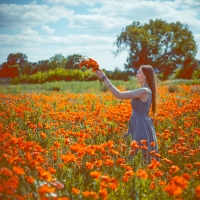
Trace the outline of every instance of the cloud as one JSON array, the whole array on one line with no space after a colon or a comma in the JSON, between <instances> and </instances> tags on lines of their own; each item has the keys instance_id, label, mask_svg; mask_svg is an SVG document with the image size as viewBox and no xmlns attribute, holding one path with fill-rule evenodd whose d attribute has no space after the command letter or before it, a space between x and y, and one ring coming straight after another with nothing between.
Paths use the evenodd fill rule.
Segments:
<instances>
[{"instance_id":1,"label":"cloud","mask_svg":"<svg viewBox=\"0 0 200 200\"><path fill-rule=\"evenodd\" d=\"M123 65L126 60L127 55L125 51L115 58L112 52L114 49L113 44L115 40L115 37L101 36L97 36L85 34L75 35L70 35L61 37L57 36L53 36L29 35L15 35L13 36L4 34L0 34L0 42L3 47L0 51L1 55L1 62L5 62L7 57L11 53L15 53L19 52L24 53L28 56L28 60L31 62L38 62L39 60L43 60L48 59L54 55L60 53L66 57L73 54L79 54L91 57L97 60L100 65L108 70L113 70L117 66L123 70Z\"/></svg>"},{"instance_id":2,"label":"cloud","mask_svg":"<svg viewBox=\"0 0 200 200\"><path fill-rule=\"evenodd\" d=\"M94 1L88 0L43 0L44 3L56 5L63 5L72 6L85 5L92 6L97 3L101 3L105 1L106 0L92 0Z\"/></svg>"},{"instance_id":3,"label":"cloud","mask_svg":"<svg viewBox=\"0 0 200 200\"><path fill-rule=\"evenodd\" d=\"M42 26L42 31L43 33L51 35L52 34L55 32L55 29L52 29L45 25Z\"/></svg>"},{"instance_id":4,"label":"cloud","mask_svg":"<svg viewBox=\"0 0 200 200\"><path fill-rule=\"evenodd\" d=\"M21 33L24 35L37 35L38 33L38 32L30 28L26 28L28 29L23 29Z\"/></svg>"},{"instance_id":5,"label":"cloud","mask_svg":"<svg viewBox=\"0 0 200 200\"><path fill-rule=\"evenodd\" d=\"M33 0L30 4L31 5L36 5L37 4L37 0Z\"/></svg>"},{"instance_id":6,"label":"cloud","mask_svg":"<svg viewBox=\"0 0 200 200\"><path fill-rule=\"evenodd\" d=\"M138 1L126 0L126 2L117 0L102 1L98 0L94 1L88 0L44 0L44 2L54 5L32 5L0 4L0 18L2 19L0 22L0 28L7 28L14 29L28 27L32 27L40 25L44 25L49 22L56 22L61 19L66 19L66 25L69 20L69 27L72 28L81 30L82 29L94 32L105 32L111 31L117 33L124 27L128 25L134 21L147 22L151 19L163 19L170 22L175 21L179 21L182 23L187 24L194 29L199 30L200 28L200 19L198 18L199 12L193 5L199 6L198 0L192 0L193 4L187 3L191 1L183 0L182 5L180 0L172 1ZM75 14L73 10L68 9L65 5L81 5L83 4L89 6L84 14ZM98 2L98 5L94 4ZM94 7L90 7L91 4Z\"/></svg>"},{"instance_id":7,"label":"cloud","mask_svg":"<svg viewBox=\"0 0 200 200\"><path fill-rule=\"evenodd\" d=\"M123 28L130 24L134 21L139 21L142 23L147 22L151 19L162 19L168 22L175 22L179 21L184 24L186 24L191 28L196 30L200 30L200 19L197 17L198 13L195 9L191 9L191 5L186 3L184 9L180 9L180 2L168 1L137 1L127 0L125 4L124 1L117 1L112 0L108 1L103 1L102 6L96 7L88 8L88 14L80 14L74 15L70 18L69 25L71 28L84 29L90 31L104 33L108 32L117 33Z\"/></svg>"},{"instance_id":8,"label":"cloud","mask_svg":"<svg viewBox=\"0 0 200 200\"><path fill-rule=\"evenodd\" d=\"M13 47L18 45L23 46L30 46L53 45L57 45L69 47L73 46L77 48L82 47L85 49L87 48L91 48L91 49L95 48L99 49L108 48L112 49L112 44L114 43L115 39L114 37L100 36L96 36L84 34L77 35L59 36L43 36L39 35L25 34L26 33L24 30L23 34L17 35L13 35L1 34L0 37L0 43L5 46L9 46L12 45Z\"/></svg>"},{"instance_id":9,"label":"cloud","mask_svg":"<svg viewBox=\"0 0 200 200\"><path fill-rule=\"evenodd\" d=\"M0 20L1 18L0 24L0 28L17 29L28 27L32 27L47 23L48 22L55 22L61 19L66 19L70 18L73 14L73 11L68 9L63 6L58 6L38 5L28 5L4 4L0 4Z\"/></svg>"}]
</instances>

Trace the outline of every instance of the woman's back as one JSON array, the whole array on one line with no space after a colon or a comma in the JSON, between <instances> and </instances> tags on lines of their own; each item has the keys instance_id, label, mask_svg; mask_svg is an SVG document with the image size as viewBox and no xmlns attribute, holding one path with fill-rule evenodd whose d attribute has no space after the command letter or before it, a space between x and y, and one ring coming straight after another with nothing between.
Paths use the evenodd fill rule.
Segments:
<instances>
[{"instance_id":1,"label":"woman's back","mask_svg":"<svg viewBox=\"0 0 200 200\"><path fill-rule=\"evenodd\" d=\"M147 101L145 102L144 103L141 99L137 98L139 99L132 99L131 102L132 110L132 114L137 116L140 117L144 117L148 116L149 111L151 104L152 98L152 94L151 90L147 87L149 91L149 97Z\"/></svg>"}]
</instances>

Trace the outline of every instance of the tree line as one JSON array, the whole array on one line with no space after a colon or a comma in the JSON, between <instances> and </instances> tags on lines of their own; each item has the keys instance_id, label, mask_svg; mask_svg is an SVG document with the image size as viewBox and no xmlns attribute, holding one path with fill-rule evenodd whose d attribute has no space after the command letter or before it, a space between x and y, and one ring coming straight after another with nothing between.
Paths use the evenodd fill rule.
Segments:
<instances>
[{"instance_id":1,"label":"tree line","mask_svg":"<svg viewBox=\"0 0 200 200\"><path fill-rule=\"evenodd\" d=\"M38 61L38 63L34 62L35 63L29 62L26 55L22 53L18 53L14 54L9 54L7 58L7 62L4 62L1 66L0 74L0 78L3 77L8 77L12 78L11 83L15 84L24 83L43 83L49 81L62 81L60 80L69 81L91 81L99 79L90 71L85 68L80 69L77 63L83 56L79 54L75 54L65 57L61 54L57 54L49 59L45 60ZM109 78L115 80L122 80L127 81L132 72L122 71L116 67L114 71L107 71L103 69L106 73Z\"/></svg>"},{"instance_id":2,"label":"tree line","mask_svg":"<svg viewBox=\"0 0 200 200\"><path fill-rule=\"evenodd\" d=\"M162 20L157 19L155 20L151 20L147 23L142 24L139 22L134 21L133 23L122 29L122 32L117 36L115 44L117 48L115 55L117 55L124 50L128 51L128 56L124 66L124 71L122 71L117 68L112 72L106 72L111 79L118 80L127 80L130 75L135 74L141 65L148 64L152 66L160 79L165 80L171 77L176 78L189 79L196 78L200 78L200 62L195 58L197 51L197 45L192 34L187 25L184 25L179 22L174 22L168 23ZM36 62L29 62L27 56L22 53L18 53L12 54L12 53L7 56L7 61L1 64L0 77L8 77L21 79L18 77L38 76L35 74L47 73L50 69L52 75L54 72L54 78L60 79L62 78L57 76L61 73L68 74L61 80L68 80L68 75L73 73L65 73L61 70L77 70L79 65L73 65L78 62L82 55L78 54L75 54L65 57L61 54L57 54L49 59ZM79 69L82 75L73 75L74 78L69 80L92 80L95 78L88 79L87 76L85 69Z\"/></svg>"}]
</instances>

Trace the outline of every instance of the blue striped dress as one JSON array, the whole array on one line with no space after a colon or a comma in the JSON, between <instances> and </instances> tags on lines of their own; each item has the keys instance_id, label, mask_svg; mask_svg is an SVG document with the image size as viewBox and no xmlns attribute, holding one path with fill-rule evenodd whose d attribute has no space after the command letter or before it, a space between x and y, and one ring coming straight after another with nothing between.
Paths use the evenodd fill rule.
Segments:
<instances>
[{"instance_id":1,"label":"blue striped dress","mask_svg":"<svg viewBox=\"0 0 200 200\"><path fill-rule=\"evenodd\" d=\"M147 162L150 163L151 161L151 157L149 153L151 151L156 150L156 152L158 152L158 148L156 135L152 119L148 116L150 107L151 105L152 97L152 93L149 87L147 87L149 91L149 97L148 101L144 102L137 98L131 100L132 112L132 114L129 121L128 134L130 134L133 140L137 141L139 146L143 145L139 142L142 140L147 140L147 144L146 145L148 148L148 150L141 150L143 151L143 155L147 158ZM151 142L155 142L156 146L155 147L151 146L150 145ZM159 158L158 157L154 157L158 160L159 162Z\"/></svg>"}]
</instances>

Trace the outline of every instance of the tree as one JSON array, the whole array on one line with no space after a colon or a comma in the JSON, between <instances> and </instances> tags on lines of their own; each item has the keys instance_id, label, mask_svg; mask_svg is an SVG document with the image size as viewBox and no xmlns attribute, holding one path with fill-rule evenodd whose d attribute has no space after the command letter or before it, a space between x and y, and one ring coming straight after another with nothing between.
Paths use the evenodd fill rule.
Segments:
<instances>
[{"instance_id":1,"label":"tree","mask_svg":"<svg viewBox=\"0 0 200 200\"><path fill-rule=\"evenodd\" d=\"M39 71L43 72L48 70L49 68L49 60L40 60L42 61L38 61L38 62L32 69L32 74L34 74L38 72Z\"/></svg>"},{"instance_id":2,"label":"tree","mask_svg":"<svg viewBox=\"0 0 200 200\"><path fill-rule=\"evenodd\" d=\"M176 70L175 71L175 78L190 79L192 79L194 71L196 70L198 65L198 61L197 60L190 57L187 57L184 62L182 67L180 67Z\"/></svg>"},{"instance_id":3,"label":"tree","mask_svg":"<svg viewBox=\"0 0 200 200\"><path fill-rule=\"evenodd\" d=\"M196 68L193 73L192 78L195 79L200 79L200 60L199 60Z\"/></svg>"},{"instance_id":4,"label":"tree","mask_svg":"<svg viewBox=\"0 0 200 200\"><path fill-rule=\"evenodd\" d=\"M174 70L183 65L187 58L191 58L192 62L197 52L197 46L192 33L189 29L187 25L184 25L179 22L173 23L175 22L168 23L162 20L156 20L149 20L149 23L142 24L139 22L134 22L130 25L123 29L121 33L117 38L115 43L117 47L117 51L114 53L117 55L124 50L127 49L129 54L125 64L125 69L132 69L135 71L143 64L147 64L151 65L156 69L162 74L161 78L166 79ZM193 64L193 63L188 63L188 67Z\"/></svg>"},{"instance_id":5,"label":"tree","mask_svg":"<svg viewBox=\"0 0 200 200\"><path fill-rule=\"evenodd\" d=\"M83 56L79 54L72 54L74 55L69 55L67 58L67 62L65 68L68 69L79 69L79 66L77 65L73 65L76 63L80 61L80 60Z\"/></svg>"},{"instance_id":6,"label":"tree","mask_svg":"<svg viewBox=\"0 0 200 200\"><path fill-rule=\"evenodd\" d=\"M9 66L19 65L19 72L21 73L22 70L23 72L23 68L28 61L27 60L28 57L24 54L22 53L18 53L14 54L9 54L7 58L7 62Z\"/></svg>"},{"instance_id":7,"label":"tree","mask_svg":"<svg viewBox=\"0 0 200 200\"><path fill-rule=\"evenodd\" d=\"M54 69L59 68L57 67L61 67L64 68L66 64L67 60L62 54L55 54L55 56L51 57L49 60L49 68Z\"/></svg>"}]
</instances>

